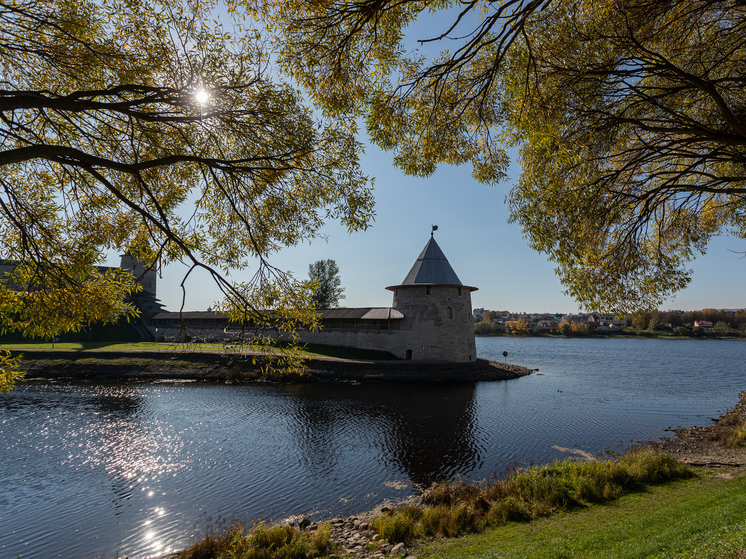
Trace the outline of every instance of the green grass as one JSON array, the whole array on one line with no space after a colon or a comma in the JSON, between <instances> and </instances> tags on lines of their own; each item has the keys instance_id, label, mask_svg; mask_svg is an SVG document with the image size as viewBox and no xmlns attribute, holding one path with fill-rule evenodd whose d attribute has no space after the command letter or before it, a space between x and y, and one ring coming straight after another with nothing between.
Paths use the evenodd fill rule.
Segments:
<instances>
[{"instance_id":1,"label":"green grass","mask_svg":"<svg viewBox=\"0 0 746 559\"><path fill-rule=\"evenodd\" d=\"M359 349L357 348L316 344L304 344L302 349L303 353L314 356L322 356L358 360L392 360L396 359L391 353L384 351Z\"/></svg>"},{"instance_id":2,"label":"green grass","mask_svg":"<svg viewBox=\"0 0 746 559\"><path fill-rule=\"evenodd\" d=\"M17 342L15 343L0 343L0 349L10 349L14 350L59 349L90 350L101 349L126 350L152 350L173 351L177 346L171 343L143 342L57 342L53 344L50 342Z\"/></svg>"},{"instance_id":3,"label":"green grass","mask_svg":"<svg viewBox=\"0 0 746 559\"><path fill-rule=\"evenodd\" d=\"M141 350L158 351L172 353L181 351L188 352L217 351L226 351L225 347L218 343L198 343L180 344L156 342L113 342L109 341L91 342L57 342L53 344L49 342L25 341L15 341L11 343L0 343L0 349L23 350L55 349L78 350L95 350L102 349L118 351L137 351ZM315 344L308 344L301 347L302 353L314 357L331 357L358 360L390 360L394 358L389 352ZM247 346L243 349L250 351L260 351L260 346Z\"/></svg>"},{"instance_id":4,"label":"green grass","mask_svg":"<svg viewBox=\"0 0 746 559\"><path fill-rule=\"evenodd\" d=\"M84 328L77 332L65 332L58 335L58 340L65 343L86 342L138 342L140 337L127 322L123 320L115 323L105 324L98 324L88 328ZM0 335L0 343L16 344L37 343L46 341L40 338L27 338L17 331Z\"/></svg>"},{"instance_id":5,"label":"green grass","mask_svg":"<svg viewBox=\"0 0 746 559\"><path fill-rule=\"evenodd\" d=\"M469 533L478 533L491 526L500 526L512 521L526 521L548 516L558 511L578 509L593 503L608 502L630 493L643 490L648 486L693 476L691 470L671 457L637 447L618 460L577 461L569 459L527 469L520 469L487 485L477 486L464 483L437 483L423 495L422 506L408 506L383 514L370 523L388 543L409 542L436 536L455 537Z\"/></svg>"},{"instance_id":6,"label":"green grass","mask_svg":"<svg viewBox=\"0 0 746 559\"><path fill-rule=\"evenodd\" d=\"M614 558L741 559L746 557L746 478L724 481L705 477L648 488L645 492L626 496L605 505L591 505L583 510L558 514L526 524L512 523L481 533L425 545L415 551L418 559L511 558L553 559L566 558Z\"/></svg>"},{"instance_id":7,"label":"green grass","mask_svg":"<svg viewBox=\"0 0 746 559\"><path fill-rule=\"evenodd\" d=\"M301 532L289 526L270 526L260 523L247 530L242 523L237 522L228 527L222 526L212 527L201 537L177 555L177 559L303 559L327 557L334 550L330 544L331 524L322 524L313 532Z\"/></svg>"}]
</instances>

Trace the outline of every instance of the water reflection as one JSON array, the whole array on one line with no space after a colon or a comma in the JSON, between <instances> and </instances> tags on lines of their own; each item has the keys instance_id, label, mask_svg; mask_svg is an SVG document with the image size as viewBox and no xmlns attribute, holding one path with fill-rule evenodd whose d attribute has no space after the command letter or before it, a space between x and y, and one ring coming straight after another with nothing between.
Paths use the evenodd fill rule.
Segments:
<instances>
[{"instance_id":1,"label":"water reflection","mask_svg":"<svg viewBox=\"0 0 746 559\"><path fill-rule=\"evenodd\" d=\"M426 487L441 478L450 478L456 473L467 475L477 467L482 459L477 434L478 424L474 413L475 405L474 398L475 384L436 385L401 391L388 391L385 406L386 425L385 450L384 456L401 467L405 471L411 482L420 487Z\"/></svg>"},{"instance_id":2,"label":"water reflection","mask_svg":"<svg viewBox=\"0 0 746 559\"><path fill-rule=\"evenodd\" d=\"M170 434L171 426L147 410L152 404L152 390L125 386L102 386L47 385L22 387L0 399L0 446L3 458L0 473L12 488L9 499L0 501L0 523L11 530L25 557L79 557L85 548L87 557L95 553L100 538L106 540L101 554L110 555L112 541L106 535L113 524L131 523L132 512L149 514L142 500L155 502L164 495L159 488L162 477L183 467L178 458L181 443ZM167 548L166 542L154 541L145 546L139 543L135 549L151 548L154 552ZM156 518L166 514L165 507L156 507L153 514ZM125 540L143 539L131 532ZM42 542L54 541L51 550ZM0 556L5 556L4 545L0 545ZM81 543L79 533L87 534ZM143 397L149 393L150 401Z\"/></svg>"},{"instance_id":3,"label":"water reflection","mask_svg":"<svg viewBox=\"0 0 746 559\"><path fill-rule=\"evenodd\" d=\"M703 423L735 403L746 380L742 343L676 342L677 360L661 358L670 346L652 341L550 340L481 340L480 354L509 352L525 365L540 367L542 374L503 383L411 385L405 384L345 384L224 386L166 385L151 384L119 386L27 385L0 397L0 526L0 557L91 559L118 555L141 559L187 543L192 525L204 516L276 520L291 514L315 513L319 516L360 512L387 499L406 496L442 477L486 478L509 462L547 461L561 454L554 446L600 452L605 448L620 449L631 439L648 439L663 435L665 427Z\"/></svg>"},{"instance_id":4,"label":"water reflection","mask_svg":"<svg viewBox=\"0 0 746 559\"><path fill-rule=\"evenodd\" d=\"M300 455L311 471L317 473L331 471L348 450L343 446L349 444L344 434L352 429L358 438L357 444L370 445L379 451L376 457L389 467L393 466L401 470L414 485L424 488L442 477L451 477L457 472L465 475L477 468L481 461L481 449L475 432L478 427L475 415L475 383L447 383L427 385L381 384L351 385L347 384L325 385L305 385L292 389L292 413L297 423L294 427Z\"/></svg>"}]
</instances>

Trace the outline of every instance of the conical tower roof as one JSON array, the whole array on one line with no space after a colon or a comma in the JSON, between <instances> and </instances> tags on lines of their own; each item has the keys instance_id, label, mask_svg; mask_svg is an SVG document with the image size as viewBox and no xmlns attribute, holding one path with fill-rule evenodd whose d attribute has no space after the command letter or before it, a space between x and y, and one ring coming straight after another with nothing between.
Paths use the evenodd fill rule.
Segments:
<instances>
[{"instance_id":1,"label":"conical tower roof","mask_svg":"<svg viewBox=\"0 0 746 559\"><path fill-rule=\"evenodd\" d=\"M474 287L464 286L451 266L446 257L431 234L431 237L402 283L398 286L387 287L387 289L392 290L398 287L402 287L419 285L442 286L454 286L463 287L472 291L478 290Z\"/></svg>"}]
</instances>

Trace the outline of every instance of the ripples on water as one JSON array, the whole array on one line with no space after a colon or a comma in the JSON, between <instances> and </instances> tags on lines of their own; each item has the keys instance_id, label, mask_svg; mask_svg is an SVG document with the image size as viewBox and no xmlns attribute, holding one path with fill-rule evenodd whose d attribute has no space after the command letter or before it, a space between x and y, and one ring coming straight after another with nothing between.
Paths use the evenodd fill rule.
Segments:
<instances>
[{"instance_id":1,"label":"ripples on water","mask_svg":"<svg viewBox=\"0 0 746 559\"><path fill-rule=\"evenodd\" d=\"M442 477L484 478L503 471L510 464L547 461L570 454L558 448L590 451L621 450L632 440L646 440L665 435L664 428L705 423L737 402L737 393L745 387L744 342L712 341L612 340L479 338L479 356L499 360L507 350L511 362L540 369L539 373L519 380L495 383L418 385L333 383L286 386L198 386L191 384L98 385L28 385L0 398L0 475L4 485L0 500L0 557L114 558L120 541L119 556L146 557L186 544L192 524L209 517L273 519L310 511L318 517L362 511L386 499L404 497Z\"/></svg>"}]
</instances>

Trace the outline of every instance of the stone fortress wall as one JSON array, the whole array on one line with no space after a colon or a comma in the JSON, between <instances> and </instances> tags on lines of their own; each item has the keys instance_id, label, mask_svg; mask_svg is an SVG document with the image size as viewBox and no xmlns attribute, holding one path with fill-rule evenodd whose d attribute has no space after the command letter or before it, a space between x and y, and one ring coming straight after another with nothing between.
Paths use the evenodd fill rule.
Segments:
<instances>
[{"instance_id":1,"label":"stone fortress wall","mask_svg":"<svg viewBox=\"0 0 746 559\"><path fill-rule=\"evenodd\" d=\"M391 308L333 309L321 310L322 328L318 331L299 330L296 334L300 342L386 351L401 359L459 362L477 361L472 315L471 294L476 288L463 285L432 236L402 284L386 288L393 292L393 303ZM227 340L236 335L237 327L228 323L219 313L203 312L157 313L149 323L155 339L184 339L187 335L194 339Z\"/></svg>"},{"instance_id":2,"label":"stone fortress wall","mask_svg":"<svg viewBox=\"0 0 746 559\"><path fill-rule=\"evenodd\" d=\"M473 329L470 290L455 286L415 286L397 288L392 307L403 314L404 318L399 320L396 329L373 331L336 331L325 329L316 332L304 331L296 332L301 343L324 344L390 352L397 357L403 359L467 362L476 360L476 350Z\"/></svg>"}]
</instances>

